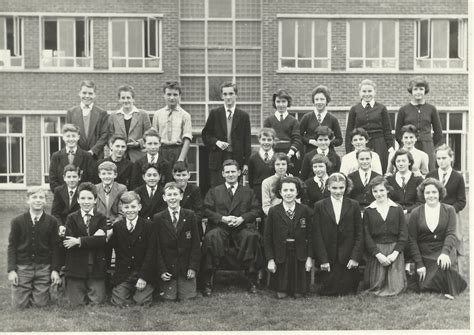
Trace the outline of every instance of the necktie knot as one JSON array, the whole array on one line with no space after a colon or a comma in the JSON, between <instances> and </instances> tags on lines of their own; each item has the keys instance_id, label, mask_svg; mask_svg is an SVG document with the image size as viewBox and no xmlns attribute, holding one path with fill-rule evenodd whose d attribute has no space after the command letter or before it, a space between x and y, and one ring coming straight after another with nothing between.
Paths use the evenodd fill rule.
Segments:
<instances>
[{"instance_id":1,"label":"necktie knot","mask_svg":"<svg viewBox=\"0 0 474 335\"><path fill-rule=\"evenodd\" d=\"M227 110L228 114L227 119L230 121L232 117L232 110L228 109L230 110Z\"/></svg>"},{"instance_id":2,"label":"necktie knot","mask_svg":"<svg viewBox=\"0 0 474 335\"><path fill-rule=\"evenodd\" d=\"M127 221L127 223L128 231L131 232L134 230L134 226L132 221Z\"/></svg>"},{"instance_id":3,"label":"necktie knot","mask_svg":"<svg viewBox=\"0 0 474 335\"><path fill-rule=\"evenodd\" d=\"M153 198L155 190L155 187L150 187L150 198Z\"/></svg>"},{"instance_id":4,"label":"necktie knot","mask_svg":"<svg viewBox=\"0 0 474 335\"><path fill-rule=\"evenodd\" d=\"M325 184L322 176L321 178L320 176L319 180L319 184L321 191L324 191L325 187Z\"/></svg>"},{"instance_id":5,"label":"necktie knot","mask_svg":"<svg viewBox=\"0 0 474 335\"><path fill-rule=\"evenodd\" d=\"M365 107L366 110L370 110L371 108L371 107L370 103L367 103Z\"/></svg>"},{"instance_id":6,"label":"necktie knot","mask_svg":"<svg viewBox=\"0 0 474 335\"><path fill-rule=\"evenodd\" d=\"M294 215L294 211L290 209L286 210L286 212L287 216L291 219L293 219Z\"/></svg>"},{"instance_id":7,"label":"necktie knot","mask_svg":"<svg viewBox=\"0 0 474 335\"><path fill-rule=\"evenodd\" d=\"M233 190L233 186L229 186L227 190L229 194L229 195L232 199L234 195Z\"/></svg>"},{"instance_id":8,"label":"necktie knot","mask_svg":"<svg viewBox=\"0 0 474 335\"><path fill-rule=\"evenodd\" d=\"M84 222L87 228L89 228L90 221L91 219L91 215L90 213L86 213L84 217Z\"/></svg>"},{"instance_id":9,"label":"necktie knot","mask_svg":"<svg viewBox=\"0 0 474 335\"><path fill-rule=\"evenodd\" d=\"M39 217L37 216L35 216L33 222L34 226L35 225L39 222Z\"/></svg>"},{"instance_id":10,"label":"necktie knot","mask_svg":"<svg viewBox=\"0 0 474 335\"><path fill-rule=\"evenodd\" d=\"M175 229L176 229L178 220L178 210L177 212L176 210L172 212L172 222Z\"/></svg>"},{"instance_id":11,"label":"necktie knot","mask_svg":"<svg viewBox=\"0 0 474 335\"><path fill-rule=\"evenodd\" d=\"M74 194L74 193L71 189L69 192L69 197L72 198Z\"/></svg>"},{"instance_id":12,"label":"necktie knot","mask_svg":"<svg viewBox=\"0 0 474 335\"><path fill-rule=\"evenodd\" d=\"M269 156L268 152L265 152L264 156L264 160L267 164L269 160Z\"/></svg>"},{"instance_id":13,"label":"necktie knot","mask_svg":"<svg viewBox=\"0 0 474 335\"><path fill-rule=\"evenodd\" d=\"M106 195L110 194L111 190L111 187L107 185L107 186L104 187L104 191Z\"/></svg>"},{"instance_id":14,"label":"necktie knot","mask_svg":"<svg viewBox=\"0 0 474 335\"><path fill-rule=\"evenodd\" d=\"M284 118L284 113L280 113L279 116L279 121L282 122L283 122Z\"/></svg>"}]
</instances>

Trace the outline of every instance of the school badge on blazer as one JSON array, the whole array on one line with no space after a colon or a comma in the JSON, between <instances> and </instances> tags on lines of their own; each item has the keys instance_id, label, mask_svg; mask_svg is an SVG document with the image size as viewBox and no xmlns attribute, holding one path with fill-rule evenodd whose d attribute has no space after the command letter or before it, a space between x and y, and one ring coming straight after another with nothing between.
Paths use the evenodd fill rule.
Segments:
<instances>
[{"instance_id":1,"label":"school badge on blazer","mask_svg":"<svg viewBox=\"0 0 474 335\"><path fill-rule=\"evenodd\" d=\"M305 218L301 218L300 221L300 227L302 228L306 228L306 222Z\"/></svg>"},{"instance_id":2,"label":"school badge on blazer","mask_svg":"<svg viewBox=\"0 0 474 335\"><path fill-rule=\"evenodd\" d=\"M191 236L191 231L186 231L185 234L186 239L189 239L187 240L191 239L192 235Z\"/></svg>"}]
</instances>

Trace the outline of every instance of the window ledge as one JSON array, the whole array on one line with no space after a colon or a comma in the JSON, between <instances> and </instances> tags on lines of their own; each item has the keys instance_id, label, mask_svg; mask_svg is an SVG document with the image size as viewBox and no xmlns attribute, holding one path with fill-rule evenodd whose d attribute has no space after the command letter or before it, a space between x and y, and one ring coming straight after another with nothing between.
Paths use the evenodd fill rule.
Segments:
<instances>
[{"instance_id":1,"label":"window ledge","mask_svg":"<svg viewBox=\"0 0 474 335\"><path fill-rule=\"evenodd\" d=\"M26 190L28 187L24 184L20 184L8 183L6 184L0 184L0 190Z\"/></svg>"},{"instance_id":2,"label":"window ledge","mask_svg":"<svg viewBox=\"0 0 474 335\"><path fill-rule=\"evenodd\" d=\"M327 68L315 69L310 68L306 68L304 69L280 69L276 70L276 73L319 73L329 73L334 72Z\"/></svg>"},{"instance_id":3,"label":"window ledge","mask_svg":"<svg viewBox=\"0 0 474 335\"><path fill-rule=\"evenodd\" d=\"M92 73L144 73L164 73L163 69L152 70L154 69L128 69L124 70L110 69L101 69L83 68L79 69L75 68L38 68L34 69L16 68L10 68L6 69L0 68L0 73L5 72L31 73Z\"/></svg>"}]
</instances>

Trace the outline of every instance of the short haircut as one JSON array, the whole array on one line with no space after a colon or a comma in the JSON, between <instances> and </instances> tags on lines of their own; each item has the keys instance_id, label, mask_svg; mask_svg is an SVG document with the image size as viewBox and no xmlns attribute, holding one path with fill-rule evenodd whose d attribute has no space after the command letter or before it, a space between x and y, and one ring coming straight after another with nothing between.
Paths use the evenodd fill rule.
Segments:
<instances>
[{"instance_id":1,"label":"short haircut","mask_svg":"<svg viewBox=\"0 0 474 335\"><path fill-rule=\"evenodd\" d=\"M142 137L143 141L146 142L146 138L149 137L157 137L161 144L161 138L158 131L153 127L152 127L145 131Z\"/></svg>"},{"instance_id":2,"label":"short haircut","mask_svg":"<svg viewBox=\"0 0 474 335\"><path fill-rule=\"evenodd\" d=\"M328 105L331 100L331 98L329 90L326 86L322 85L319 85L312 90L311 97L311 103L314 104L314 98L316 94L321 93L324 95L327 101L327 103Z\"/></svg>"},{"instance_id":3,"label":"short haircut","mask_svg":"<svg viewBox=\"0 0 474 335\"><path fill-rule=\"evenodd\" d=\"M419 198L422 202L426 202L424 195L425 188L429 185L433 185L434 186L438 189L439 195L439 200L442 201L446 196L446 189L443 185L442 182L434 178L426 178L417 188L417 194Z\"/></svg>"},{"instance_id":4,"label":"short haircut","mask_svg":"<svg viewBox=\"0 0 474 335\"><path fill-rule=\"evenodd\" d=\"M315 164L325 164L326 168L326 170L330 169L333 165L326 155L315 154L311 160L311 166L313 166Z\"/></svg>"},{"instance_id":5,"label":"short haircut","mask_svg":"<svg viewBox=\"0 0 474 335\"><path fill-rule=\"evenodd\" d=\"M328 136L328 137L331 141L334 137L334 133L331 128L330 128L326 126L320 126L316 128L315 133L315 137L316 141L320 136Z\"/></svg>"},{"instance_id":6,"label":"short haircut","mask_svg":"<svg viewBox=\"0 0 474 335\"><path fill-rule=\"evenodd\" d=\"M135 91L133 87L134 86L128 85L121 85L118 89L118 98L120 98L121 94L121 92L130 92L133 98L135 97Z\"/></svg>"},{"instance_id":7,"label":"short haircut","mask_svg":"<svg viewBox=\"0 0 474 335\"><path fill-rule=\"evenodd\" d=\"M67 172L76 172L80 177L80 168L75 166L76 165L71 164L67 164L63 169L63 176L65 176Z\"/></svg>"},{"instance_id":8,"label":"short haircut","mask_svg":"<svg viewBox=\"0 0 474 335\"><path fill-rule=\"evenodd\" d=\"M166 89L173 89L178 91L181 96L182 90L180 84L178 81L166 81L162 88L164 94L166 91Z\"/></svg>"},{"instance_id":9,"label":"short haircut","mask_svg":"<svg viewBox=\"0 0 474 335\"><path fill-rule=\"evenodd\" d=\"M356 159L358 159L361 153L367 152L371 155L369 156L372 157L372 150L370 148L366 147L364 148L362 148L356 151Z\"/></svg>"},{"instance_id":10,"label":"short haircut","mask_svg":"<svg viewBox=\"0 0 474 335\"><path fill-rule=\"evenodd\" d=\"M92 193L95 199L96 197L97 199L97 191L96 187L93 183L89 182L84 182L79 185L77 190L77 194L80 195L81 191L88 191Z\"/></svg>"},{"instance_id":11,"label":"short haircut","mask_svg":"<svg viewBox=\"0 0 474 335\"><path fill-rule=\"evenodd\" d=\"M127 140L126 139L124 136L118 134L114 134L114 136L113 134L109 140L109 145L112 146L117 140L121 140L125 142L125 144Z\"/></svg>"},{"instance_id":12,"label":"short haircut","mask_svg":"<svg viewBox=\"0 0 474 335\"><path fill-rule=\"evenodd\" d=\"M80 89L82 89L82 87L86 87L91 88L96 92L97 88L96 90L96 86L94 82L95 81L89 80L83 80L80 85Z\"/></svg>"},{"instance_id":13,"label":"short haircut","mask_svg":"<svg viewBox=\"0 0 474 335\"><path fill-rule=\"evenodd\" d=\"M166 190L171 189L176 189L180 191L180 193L183 193L183 191L178 185L176 182L170 182L166 183L163 189L164 192L166 192Z\"/></svg>"},{"instance_id":14,"label":"short haircut","mask_svg":"<svg viewBox=\"0 0 474 335\"><path fill-rule=\"evenodd\" d=\"M286 177L278 178L275 182L273 186L273 191L276 197L280 199L282 198L280 192L282 188L283 183L291 183L295 184L297 191L297 198L299 198L302 194L304 190L305 186L303 182L297 177L289 176L290 177Z\"/></svg>"},{"instance_id":15,"label":"short haircut","mask_svg":"<svg viewBox=\"0 0 474 335\"><path fill-rule=\"evenodd\" d=\"M415 135L417 138L418 134L418 131L416 127L417 126L411 125L413 124L409 124L401 127L401 135L403 136L404 133L411 133Z\"/></svg>"},{"instance_id":16,"label":"short haircut","mask_svg":"<svg viewBox=\"0 0 474 335\"><path fill-rule=\"evenodd\" d=\"M141 198L139 194L138 194L134 191L125 191L120 197L120 203L123 204L128 204L136 200L139 202L137 203L141 203Z\"/></svg>"},{"instance_id":17,"label":"short haircut","mask_svg":"<svg viewBox=\"0 0 474 335\"><path fill-rule=\"evenodd\" d=\"M173 166L173 173L178 172L182 172L186 171L188 172L189 170L187 165L186 162L182 161L177 161Z\"/></svg>"},{"instance_id":18,"label":"short haircut","mask_svg":"<svg viewBox=\"0 0 474 335\"><path fill-rule=\"evenodd\" d=\"M275 93L273 94L272 99L273 106L276 110L277 107L276 106L275 100L276 102L276 98L284 99L288 101L288 103L287 107L290 107L292 103L292 98L289 93L285 90L284 89L280 89Z\"/></svg>"},{"instance_id":19,"label":"short haircut","mask_svg":"<svg viewBox=\"0 0 474 335\"><path fill-rule=\"evenodd\" d=\"M40 192L44 193L45 198L47 197L47 193L45 189L42 186L38 185L34 185L36 186L31 186L27 188L26 194L27 198L28 198L34 194Z\"/></svg>"},{"instance_id":20,"label":"short haircut","mask_svg":"<svg viewBox=\"0 0 474 335\"><path fill-rule=\"evenodd\" d=\"M344 182L345 184L345 195L349 194L353 188L353 184L352 180L340 172L335 172L330 175L326 183L327 185L328 190L333 182Z\"/></svg>"},{"instance_id":21,"label":"short haircut","mask_svg":"<svg viewBox=\"0 0 474 335\"><path fill-rule=\"evenodd\" d=\"M68 132L74 132L78 134L80 134L80 130L79 129L75 124L67 123L63 125L62 130L62 134L64 134Z\"/></svg>"},{"instance_id":22,"label":"short haircut","mask_svg":"<svg viewBox=\"0 0 474 335\"><path fill-rule=\"evenodd\" d=\"M112 171L117 172L117 168L116 164L110 161L105 161L100 164L99 163L98 169L99 173L101 170L109 171Z\"/></svg>"},{"instance_id":23,"label":"short haircut","mask_svg":"<svg viewBox=\"0 0 474 335\"><path fill-rule=\"evenodd\" d=\"M359 85L359 90L361 89L363 85L367 85L372 86L374 90L376 90L376 86L375 82L369 79L365 79L361 81Z\"/></svg>"},{"instance_id":24,"label":"short haircut","mask_svg":"<svg viewBox=\"0 0 474 335\"><path fill-rule=\"evenodd\" d=\"M425 94L429 93L430 89L429 84L424 78L420 76L415 76L417 77L412 78L409 83L407 89L410 94L412 94L413 87L424 87L425 89Z\"/></svg>"},{"instance_id":25,"label":"short haircut","mask_svg":"<svg viewBox=\"0 0 474 335\"><path fill-rule=\"evenodd\" d=\"M442 144L437 147L436 147L434 151L435 156L436 158L436 153L439 151L447 151L448 155L453 159L454 159L454 152L449 145L446 144Z\"/></svg>"},{"instance_id":26,"label":"short haircut","mask_svg":"<svg viewBox=\"0 0 474 335\"><path fill-rule=\"evenodd\" d=\"M225 82L223 82L220 86L220 92L223 93L223 88L228 87L232 87L234 91L234 92L237 96L238 90L237 84L227 81Z\"/></svg>"},{"instance_id":27,"label":"short haircut","mask_svg":"<svg viewBox=\"0 0 474 335\"><path fill-rule=\"evenodd\" d=\"M265 128L260 129L258 136L258 138L261 138L263 136L272 137L274 140L277 137L276 132L273 128L263 127Z\"/></svg>"},{"instance_id":28,"label":"short haircut","mask_svg":"<svg viewBox=\"0 0 474 335\"><path fill-rule=\"evenodd\" d=\"M275 163L277 161L286 161L287 163L288 168L289 166L291 161L289 157L284 153L282 152L274 153L274 154L272 158L271 165L274 169Z\"/></svg>"},{"instance_id":29,"label":"short haircut","mask_svg":"<svg viewBox=\"0 0 474 335\"><path fill-rule=\"evenodd\" d=\"M239 163L235 160L231 159L229 159L225 160L222 164L222 171L224 171L224 168L227 166L231 166L233 165L237 167L237 170L241 170L240 169Z\"/></svg>"},{"instance_id":30,"label":"short haircut","mask_svg":"<svg viewBox=\"0 0 474 335\"><path fill-rule=\"evenodd\" d=\"M367 132L364 128L354 128L350 134L350 138L352 142L353 137L357 135L362 136L368 141L369 140L369 136Z\"/></svg>"},{"instance_id":31,"label":"short haircut","mask_svg":"<svg viewBox=\"0 0 474 335\"><path fill-rule=\"evenodd\" d=\"M409 169L411 172L414 163L414 159L413 156L408 150L401 148L395 152L393 158L392 156L391 162L392 166L396 168L396 164L395 164L397 157L405 155L407 156L409 163Z\"/></svg>"},{"instance_id":32,"label":"short haircut","mask_svg":"<svg viewBox=\"0 0 474 335\"><path fill-rule=\"evenodd\" d=\"M373 189L374 188L379 185L383 185L387 190L387 196L389 196L394 190L385 177L380 175L373 178L373 179L369 181L369 186L368 190L372 191Z\"/></svg>"},{"instance_id":33,"label":"short haircut","mask_svg":"<svg viewBox=\"0 0 474 335\"><path fill-rule=\"evenodd\" d=\"M142 167L142 175L146 174L146 173L150 168L154 168L158 173L160 176L162 175L160 167L157 163L152 163L146 162Z\"/></svg>"}]
</instances>

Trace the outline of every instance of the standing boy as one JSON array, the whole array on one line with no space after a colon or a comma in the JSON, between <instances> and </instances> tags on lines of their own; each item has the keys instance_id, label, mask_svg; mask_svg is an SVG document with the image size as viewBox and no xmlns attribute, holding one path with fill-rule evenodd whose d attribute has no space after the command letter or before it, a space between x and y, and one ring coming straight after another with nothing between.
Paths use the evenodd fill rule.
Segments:
<instances>
[{"instance_id":1,"label":"standing boy","mask_svg":"<svg viewBox=\"0 0 474 335\"><path fill-rule=\"evenodd\" d=\"M166 102L166 106L154 112L152 126L157 129L161 138L161 153L164 158L170 162L172 167L176 161L185 161L190 145L192 138L192 126L190 114L179 105L181 93L181 87L177 81L167 81L163 87L164 98Z\"/></svg>"},{"instance_id":2,"label":"standing boy","mask_svg":"<svg viewBox=\"0 0 474 335\"><path fill-rule=\"evenodd\" d=\"M8 279L12 285L12 307L23 308L30 306L45 306L50 299L49 292L50 284L59 285L61 281L59 274L59 245L56 219L43 211L46 204L46 192L39 186L29 187L27 194L27 203L29 207L28 211L12 220L7 253L8 257Z\"/></svg>"},{"instance_id":3,"label":"standing boy","mask_svg":"<svg viewBox=\"0 0 474 335\"><path fill-rule=\"evenodd\" d=\"M157 254L158 274L161 278L161 282L160 286L163 291L163 298L170 300L174 300L194 298L196 295L196 274L199 268L200 258L200 239L196 219L193 211L180 207L180 203L183 198L183 191L175 182L165 184L163 198L167 202L168 208L154 216L153 220L157 231Z\"/></svg>"},{"instance_id":4,"label":"standing boy","mask_svg":"<svg viewBox=\"0 0 474 335\"><path fill-rule=\"evenodd\" d=\"M79 170L76 166L69 164L64 167L63 177L65 184L59 186L54 189L54 196L52 206L51 213L57 220L59 225L65 226L67 216L71 213L78 210L80 208L77 202L77 186L78 188L80 177Z\"/></svg>"},{"instance_id":5,"label":"standing boy","mask_svg":"<svg viewBox=\"0 0 474 335\"><path fill-rule=\"evenodd\" d=\"M110 156L104 159L98 161L99 166L103 162L107 161L112 162L117 166L117 176L115 179L116 182L126 186L128 188L130 187L130 183L132 171L133 163L125 157L127 146L125 137L118 135L113 135L109 141L110 152Z\"/></svg>"},{"instance_id":6,"label":"standing boy","mask_svg":"<svg viewBox=\"0 0 474 335\"><path fill-rule=\"evenodd\" d=\"M85 80L81 84L79 95L81 101L79 106L74 107L67 111L66 119L66 123L70 123L76 125L80 131L80 138L78 144L79 147L84 150L89 152L96 160L103 158L103 151L104 147L107 143L108 131L108 115L106 111L96 106L94 103L96 96L96 86L93 81Z\"/></svg>"},{"instance_id":7,"label":"standing boy","mask_svg":"<svg viewBox=\"0 0 474 335\"><path fill-rule=\"evenodd\" d=\"M150 220L154 217L152 216L167 207L162 197L163 192L163 188L159 183L161 176L161 171L157 164L151 163L145 163L142 168L142 177L145 183L134 190L141 198L141 209L139 213L140 217Z\"/></svg>"}]
</instances>

